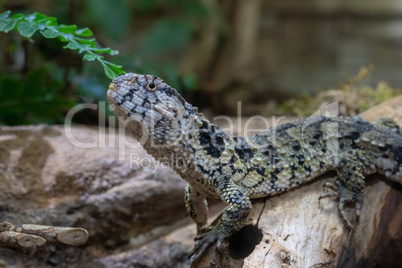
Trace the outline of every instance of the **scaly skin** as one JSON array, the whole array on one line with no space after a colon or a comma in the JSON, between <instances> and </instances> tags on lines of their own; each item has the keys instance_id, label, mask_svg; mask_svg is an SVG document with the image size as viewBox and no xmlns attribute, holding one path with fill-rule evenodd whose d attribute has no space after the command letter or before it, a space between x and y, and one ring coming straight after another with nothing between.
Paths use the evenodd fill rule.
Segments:
<instances>
[{"instance_id":1,"label":"scaly skin","mask_svg":"<svg viewBox=\"0 0 402 268\"><path fill-rule=\"evenodd\" d=\"M372 124L358 118L332 117L313 117L278 126L247 139L229 136L211 123L172 88L157 77L130 73L114 79L109 87L108 100L116 115L125 123L126 127L148 152L158 160L166 162L188 183L185 193L185 204L191 216L197 224L198 233L196 245L192 253L194 262L200 258L210 246L217 242L217 250L224 250L223 240L244 226L245 221L251 209L250 199L276 195L306 183L331 170L336 171L338 176L337 183L325 185L332 191L324 194L319 198L335 196L339 198L339 212L342 220L348 228L353 228L343 211L344 204L350 202L355 203L358 218L365 185L365 176L375 173L380 173L390 180L402 183L402 137L399 133L399 127L390 119L382 119ZM227 205L218 224L212 228L207 225L207 206L205 200L206 196L219 198Z\"/></svg>"}]
</instances>

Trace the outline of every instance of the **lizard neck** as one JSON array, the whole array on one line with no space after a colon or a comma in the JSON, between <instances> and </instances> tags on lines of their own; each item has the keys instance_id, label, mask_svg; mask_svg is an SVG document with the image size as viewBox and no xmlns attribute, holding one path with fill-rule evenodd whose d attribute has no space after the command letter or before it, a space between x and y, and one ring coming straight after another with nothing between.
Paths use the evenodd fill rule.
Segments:
<instances>
[{"instance_id":1,"label":"lizard neck","mask_svg":"<svg viewBox=\"0 0 402 268\"><path fill-rule=\"evenodd\" d=\"M225 156L229 160L236 146L237 138L233 138L222 131L217 125L211 124L203 114L197 112L197 108L193 108L190 104L186 103L186 108L181 113L179 112L170 120L166 119L154 124L154 128L148 131L149 137L143 145L147 152L163 163L168 165L181 175L194 176L205 174L207 169L212 169L224 161ZM199 171L194 175L194 170Z\"/></svg>"}]
</instances>

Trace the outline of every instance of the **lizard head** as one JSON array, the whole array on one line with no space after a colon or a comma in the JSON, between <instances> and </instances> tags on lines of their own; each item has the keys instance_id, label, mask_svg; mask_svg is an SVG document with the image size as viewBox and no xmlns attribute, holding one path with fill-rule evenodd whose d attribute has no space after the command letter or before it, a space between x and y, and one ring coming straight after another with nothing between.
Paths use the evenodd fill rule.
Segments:
<instances>
[{"instance_id":1,"label":"lizard head","mask_svg":"<svg viewBox=\"0 0 402 268\"><path fill-rule=\"evenodd\" d=\"M181 118L185 117L194 112L194 108L184 100L180 94L173 88L168 85L160 78L154 76L129 73L114 79L110 85L107 94L108 100L111 108L117 117L122 121L137 140L144 141L148 136L152 136L154 140L157 140L159 144L163 143L162 139L170 136L172 137L180 133Z\"/></svg>"}]
</instances>

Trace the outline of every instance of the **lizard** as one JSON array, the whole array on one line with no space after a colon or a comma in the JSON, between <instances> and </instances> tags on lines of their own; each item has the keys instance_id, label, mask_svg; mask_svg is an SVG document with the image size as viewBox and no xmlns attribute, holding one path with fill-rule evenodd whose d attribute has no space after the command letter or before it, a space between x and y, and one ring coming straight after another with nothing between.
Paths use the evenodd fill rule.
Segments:
<instances>
[{"instance_id":1,"label":"lizard","mask_svg":"<svg viewBox=\"0 0 402 268\"><path fill-rule=\"evenodd\" d=\"M159 161L167 161L172 169L188 182L185 192L185 204L190 215L196 223L198 235L195 239L195 246L190 255L192 262L199 260L214 243L218 251L224 253L227 247L224 240L243 227L252 206L250 199L273 196L300 186L330 171L337 172L336 182L323 184L328 190L318 198L338 197L338 211L341 219L349 230L354 227L345 214L344 207L346 203L355 203L356 221L359 218L366 176L375 173L379 173L389 180L402 184L402 137L397 124L391 118L384 118L372 123L363 120L359 117L314 117L304 118L272 128L248 138L231 136L222 131L218 126L210 123L206 117L190 104L173 88L156 76L129 73L115 78L109 86L107 93L109 104L114 113L125 125L129 133L138 140L147 152ZM206 197L220 198L226 206L218 223L213 227L208 225Z\"/></svg>"}]
</instances>

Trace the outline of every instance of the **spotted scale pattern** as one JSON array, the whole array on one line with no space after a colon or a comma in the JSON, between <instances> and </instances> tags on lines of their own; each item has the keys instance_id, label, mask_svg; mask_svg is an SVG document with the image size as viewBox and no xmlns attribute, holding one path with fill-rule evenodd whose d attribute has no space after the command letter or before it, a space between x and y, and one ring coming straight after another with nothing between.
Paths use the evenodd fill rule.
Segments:
<instances>
[{"instance_id":1,"label":"spotted scale pattern","mask_svg":"<svg viewBox=\"0 0 402 268\"><path fill-rule=\"evenodd\" d=\"M340 217L348 228L353 227L344 214L343 205L349 202L355 203L358 218L365 184L365 176L375 173L379 173L389 180L402 183L402 137L396 124L392 119L382 119L372 124L359 118L333 117L312 117L281 125L246 139L227 135L215 125L210 123L197 109L188 103L171 87L155 76L130 73L112 80L107 94L110 106L134 137L139 140L145 149L158 160L169 166L188 182L185 194L186 207L196 223L199 234L196 239L196 245L192 253L194 259L199 259L212 244L217 243L218 249L222 249L224 239L244 226L244 222L251 209L250 199L275 195L300 186L331 170L337 172L338 178L335 184L325 184L330 191L323 194L320 198L335 196L339 198L339 209ZM207 196L221 199L227 206L218 224L213 227L207 226L207 205L205 200Z\"/></svg>"}]
</instances>

